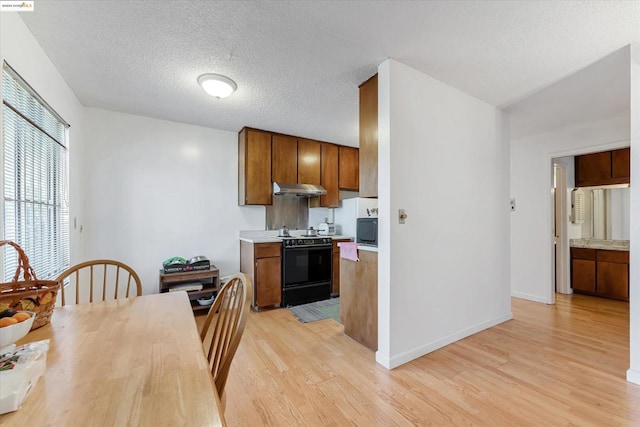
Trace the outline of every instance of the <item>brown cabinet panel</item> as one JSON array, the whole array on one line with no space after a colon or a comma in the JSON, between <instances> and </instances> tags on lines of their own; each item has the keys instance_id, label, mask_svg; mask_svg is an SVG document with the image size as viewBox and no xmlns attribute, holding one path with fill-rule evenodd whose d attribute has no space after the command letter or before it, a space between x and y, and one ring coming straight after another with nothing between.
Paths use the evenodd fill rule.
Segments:
<instances>
[{"instance_id":1,"label":"brown cabinet panel","mask_svg":"<svg viewBox=\"0 0 640 427\"><path fill-rule=\"evenodd\" d=\"M297 155L298 171L298 178L297 183L302 184L307 184L320 185L320 167L321 147L320 142L306 139L298 139L298 151Z\"/></svg>"},{"instance_id":2,"label":"brown cabinet panel","mask_svg":"<svg viewBox=\"0 0 640 427\"><path fill-rule=\"evenodd\" d=\"M341 239L337 240L333 240L333 271L332 294L340 294L340 248L338 247L338 243L343 242L347 242L352 241L349 239Z\"/></svg>"},{"instance_id":3,"label":"brown cabinet panel","mask_svg":"<svg viewBox=\"0 0 640 427\"><path fill-rule=\"evenodd\" d=\"M340 294L340 253L335 251L332 255L333 270L332 279L332 285L331 294Z\"/></svg>"},{"instance_id":4,"label":"brown cabinet panel","mask_svg":"<svg viewBox=\"0 0 640 427\"><path fill-rule=\"evenodd\" d=\"M353 191L359 191L359 157L358 148L339 146L339 189Z\"/></svg>"},{"instance_id":5,"label":"brown cabinet panel","mask_svg":"<svg viewBox=\"0 0 640 427\"><path fill-rule=\"evenodd\" d=\"M614 183L630 183L630 148L625 148L623 149L614 150L611 152L612 160L612 179L619 182Z\"/></svg>"},{"instance_id":6,"label":"brown cabinet panel","mask_svg":"<svg viewBox=\"0 0 640 427\"><path fill-rule=\"evenodd\" d=\"M247 274L252 281L254 290L253 294L252 307L256 309L267 307L279 306L281 302L281 258L280 254L281 246L279 243L261 243L255 244L244 241L240 241L240 271Z\"/></svg>"},{"instance_id":7,"label":"brown cabinet panel","mask_svg":"<svg viewBox=\"0 0 640 427\"><path fill-rule=\"evenodd\" d=\"M293 183L297 183L297 138L283 135L272 135L272 181L276 182Z\"/></svg>"},{"instance_id":8,"label":"brown cabinet panel","mask_svg":"<svg viewBox=\"0 0 640 427\"><path fill-rule=\"evenodd\" d=\"M359 185L360 197L378 197L378 78L377 74L360 86L359 91Z\"/></svg>"},{"instance_id":9,"label":"brown cabinet panel","mask_svg":"<svg viewBox=\"0 0 640 427\"><path fill-rule=\"evenodd\" d=\"M629 251L605 250L597 250L597 259L598 263L603 262L601 261L612 262L622 263L629 264Z\"/></svg>"},{"instance_id":10,"label":"brown cabinet panel","mask_svg":"<svg viewBox=\"0 0 640 427\"><path fill-rule=\"evenodd\" d=\"M572 247L571 250L571 257L574 258L578 259L595 260L596 258L596 251L595 249L585 248L578 248Z\"/></svg>"},{"instance_id":11,"label":"brown cabinet panel","mask_svg":"<svg viewBox=\"0 0 640 427\"><path fill-rule=\"evenodd\" d=\"M590 260L572 259L572 288L576 291L582 291L592 293L596 293L596 262Z\"/></svg>"},{"instance_id":12,"label":"brown cabinet panel","mask_svg":"<svg viewBox=\"0 0 640 427\"><path fill-rule=\"evenodd\" d=\"M339 207L338 169L338 146L333 144L323 143L321 146L321 185L327 190L327 194L320 197L320 206L327 207Z\"/></svg>"},{"instance_id":13,"label":"brown cabinet panel","mask_svg":"<svg viewBox=\"0 0 640 427\"><path fill-rule=\"evenodd\" d=\"M281 257L273 257L271 258L261 258L256 260L256 281L255 285L256 291L256 307L262 307L280 305L282 289L281 280Z\"/></svg>"},{"instance_id":14,"label":"brown cabinet panel","mask_svg":"<svg viewBox=\"0 0 640 427\"><path fill-rule=\"evenodd\" d=\"M611 178L611 151L607 151L577 156L575 158L575 170L576 186L580 187L581 186L598 185L609 182Z\"/></svg>"},{"instance_id":15,"label":"brown cabinet panel","mask_svg":"<svg viewBox=\"0 0 640 427\"><path fill-rule=\"evenodd\" d=\"M629 273L628 264L622 263L598 261L597 270L597 293L600 295L607 296L612 298L628 300L629 295L628 291L629 287Z\"/></svg>"},{"instance_id":16,"label":"brown cabinet panel","mask_svg":"<svg viewBox=\"0 0 640 427\"><path fill-rule=\"evenodd\" d=\"M340 258L341 265L340 275L341 289L340 314L344 327L344 333L350 337L374 351L378 349L378 289L377 274L378 270L377 253L360 250L359 254L360 262L355 262Z\"/></svg>"},{"instance_id":17,"label":"brown cabinet panel","mask_svg":"<svg viewBox=\"0 0 640 427\"><path fill-rule=\"evenodd\" d=\"M272 205L271 166L271 134L266 132L259 131L251 129L243 129L239 134L239 154L238 159L239 163L238 174L239 184L238 188L239 192L239 205Z\"/></svg>"}]
</instances>

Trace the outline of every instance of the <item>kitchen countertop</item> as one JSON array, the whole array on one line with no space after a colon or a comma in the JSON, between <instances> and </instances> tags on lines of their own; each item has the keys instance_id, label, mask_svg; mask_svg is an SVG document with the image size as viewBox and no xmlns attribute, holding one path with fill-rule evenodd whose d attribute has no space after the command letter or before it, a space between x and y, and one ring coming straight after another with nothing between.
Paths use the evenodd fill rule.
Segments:
<instances>
[{"instance_id":1,"label":"kitchen countertop","mask_svg":"<svg viewBox=\"0 0 640 427\"><path fill-rule=\"evenodd\" d=\"M365 245L358 245L357 248L358 250L362 250L372 252L378 252L378 248L377 246ZM338 243L339 248L341 244L342 243Z\"/></svg>"},{"instance_id":2,"label":"kitchen countertop","mask_svg":"<svg viewBox=\"0 0 640 427\"><path fill-rule=\"evenodd\" d=\"M277 237L278 234L278 230L269 230L267 231L240 231L239 236L239 240L251 243L278 243L283 242L281 238ZM329 237L333 240L349 239L353 240L352 236L337 235L329 236L324 236L320 235L319 237ZM294 230L290 232L292 237L303 237L304 230Z\"/></svg>"},{"instance_id":3,"label":"kitchen countertop","mask_svg":"<svg viewBox=\"0 0 640 427\"><path fill-rule=\"evenodd\" d=\"M570 246L578 248L601 249L608 250L629 251L629 240L617 240L595 239L570 239Z\"/></svg>"}]
</instances>

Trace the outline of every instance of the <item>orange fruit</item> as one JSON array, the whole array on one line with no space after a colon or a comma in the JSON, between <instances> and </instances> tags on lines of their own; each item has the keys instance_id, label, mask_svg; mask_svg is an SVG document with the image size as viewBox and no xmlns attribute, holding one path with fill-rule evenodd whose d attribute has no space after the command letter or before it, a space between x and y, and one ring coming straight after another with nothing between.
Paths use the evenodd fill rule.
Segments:
<instances>
[{"instance_id":1,"label":"orange fruit","mask_svg":"<svg viewBox=\"0 0 640 427\"><path fill-rule=\"evenodd\" d=\"M19 321L12 317L6 317L4 318L0 318L0 328L16 324L19 323L17 322Z\"/></svg>"},{"instance_id":2,"label":"orange fruit","mask_svg":"<svg viewBox=\"0 0 640 427\"><path fill-rule=\"evenodd\" d=\"M31 315L27 312L19 312L12 316L15 319L19 322L21 322L31 318Z\"/></svg>"}]
</instances>

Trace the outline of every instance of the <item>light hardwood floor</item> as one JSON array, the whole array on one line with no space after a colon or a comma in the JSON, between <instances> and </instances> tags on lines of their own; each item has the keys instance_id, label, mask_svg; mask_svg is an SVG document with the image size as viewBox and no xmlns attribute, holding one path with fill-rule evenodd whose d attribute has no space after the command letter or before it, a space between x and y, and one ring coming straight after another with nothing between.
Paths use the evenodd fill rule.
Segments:
<instances>
[{"instance_id":1,"label":"light hardwood floor","mask_svg":"<svg viewBox=\"0 0 640 427\"><path fill-rule=\"evenodd\" d=\"M229 426L288 426L297 425L320 426L373 426L444 425L535 426L576 425L581 426L640 425L640 387L626 382L625 377L629 364L627 303L577 295L567 296L558 295L555 307L512 298L513 320L465 339L390 371L375 364L374 353L343 335L341 325L329 319L307 324L299 323L288 310L282 309L250 314L244 336L232 366L225 393L226 407L225 416Z\"/></svg>"}]
</instances>

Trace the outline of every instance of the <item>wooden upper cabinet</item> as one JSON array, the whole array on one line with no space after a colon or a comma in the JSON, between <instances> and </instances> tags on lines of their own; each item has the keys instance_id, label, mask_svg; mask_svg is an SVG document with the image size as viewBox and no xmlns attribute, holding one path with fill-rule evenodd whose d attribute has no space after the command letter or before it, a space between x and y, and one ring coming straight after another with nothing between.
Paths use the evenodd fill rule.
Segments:
<instances>
[{"instance_id":1,"label":"wooden upper cabinet","mask_svg":"<svg viewBox=\"0 0 640 427\"><path fill-rule=\"evenodd\" d=\"M297 183L302 184L306 184L321 185L320 173L321 169L320 165L321 155L321 146L320 142L306 139L298 139L298 147L297 158L298 168Z\"/></svg>"},{"instance_id":2,"label":"wooden upper cabinet","mask_svg":"<svg viewBox=\"0 0 640 427\"><path fill-rule=\"evenodd\" d=\"M577 156L575 158L576 186L581 186L598 185L609 180L611 176L611 154L610 150L605 152L595 153Z\"/></svg>"},{"instance_id":3,"label":"wooden upper cabinet","mask_svg":"<svg viewBox=\"0 0 640 427\"><path fill-rule=\"evenodd\" d=\"M359 187L360 197L378 197L378 76L376 74L360 86L359 91Z\"/></svg>"},{"instance_id":4,"label":"wooden upper cabinet","mask_svg":"<svg viewBox=\"0 0 640 427\"><path fill-rule=\"evenodd\" d=\"M338 165L339 149L335 144L321 143L321 184L327 191L326 195L320 197L320 205L324 207L339 207L339 198L338 177L339 169Z\"/></svg>"},{"instance_id":5,"label":"wooden upper cabinet","mask_svg":"<svg viewBox=\"0 0 640 427\"><path fill-rule=\"evenodd\" d=\"M630 148L615 150L575 156L575 179L577 187L630 183Z\"/></svg>"},{"instance_id":6,"label":"wooden upper cabinet","mask_svg":"<svg viewBox=\"0 0 640 427\"><path fill-rule=\"evenodd\" d=\"M611 151L612 161L612 180L620 180L620 182L614 182L617 183L630 183L630 147Z\"/></svg>"},{"instance_id":7,"label":"wooden upper cabinet","mask_svg":"<svg viewBox=\"0 0 640 427\"><path fill-rule=\"evenodd\" d=\"M238 201L239 205L272 205L271 164L271 134L269 133L245 128L239 134L239 144L238 159L239 163L238 172L238 193L239 197Z\"/></svg>"},{"instance_id":8,"label":"wooden upper cabinet","mask_svg":"<svg viewBox=\"0 0 640 427\"><path fill-rule=\"evenodd\" d=\"M353 191L359 191L359 161L358 148L339 146L339 189Z\"/></svg>"},{"instance_id":9,"label":"wooden upper cabinet","mask_svg":"<svg viewBox=\"0 0 640 427\"><path fill-rule=\"evenodd\" d=\"M272 137L272 182L297 183L297 139L294 137L274 134Z\"/></svg>"}]
</instances>

